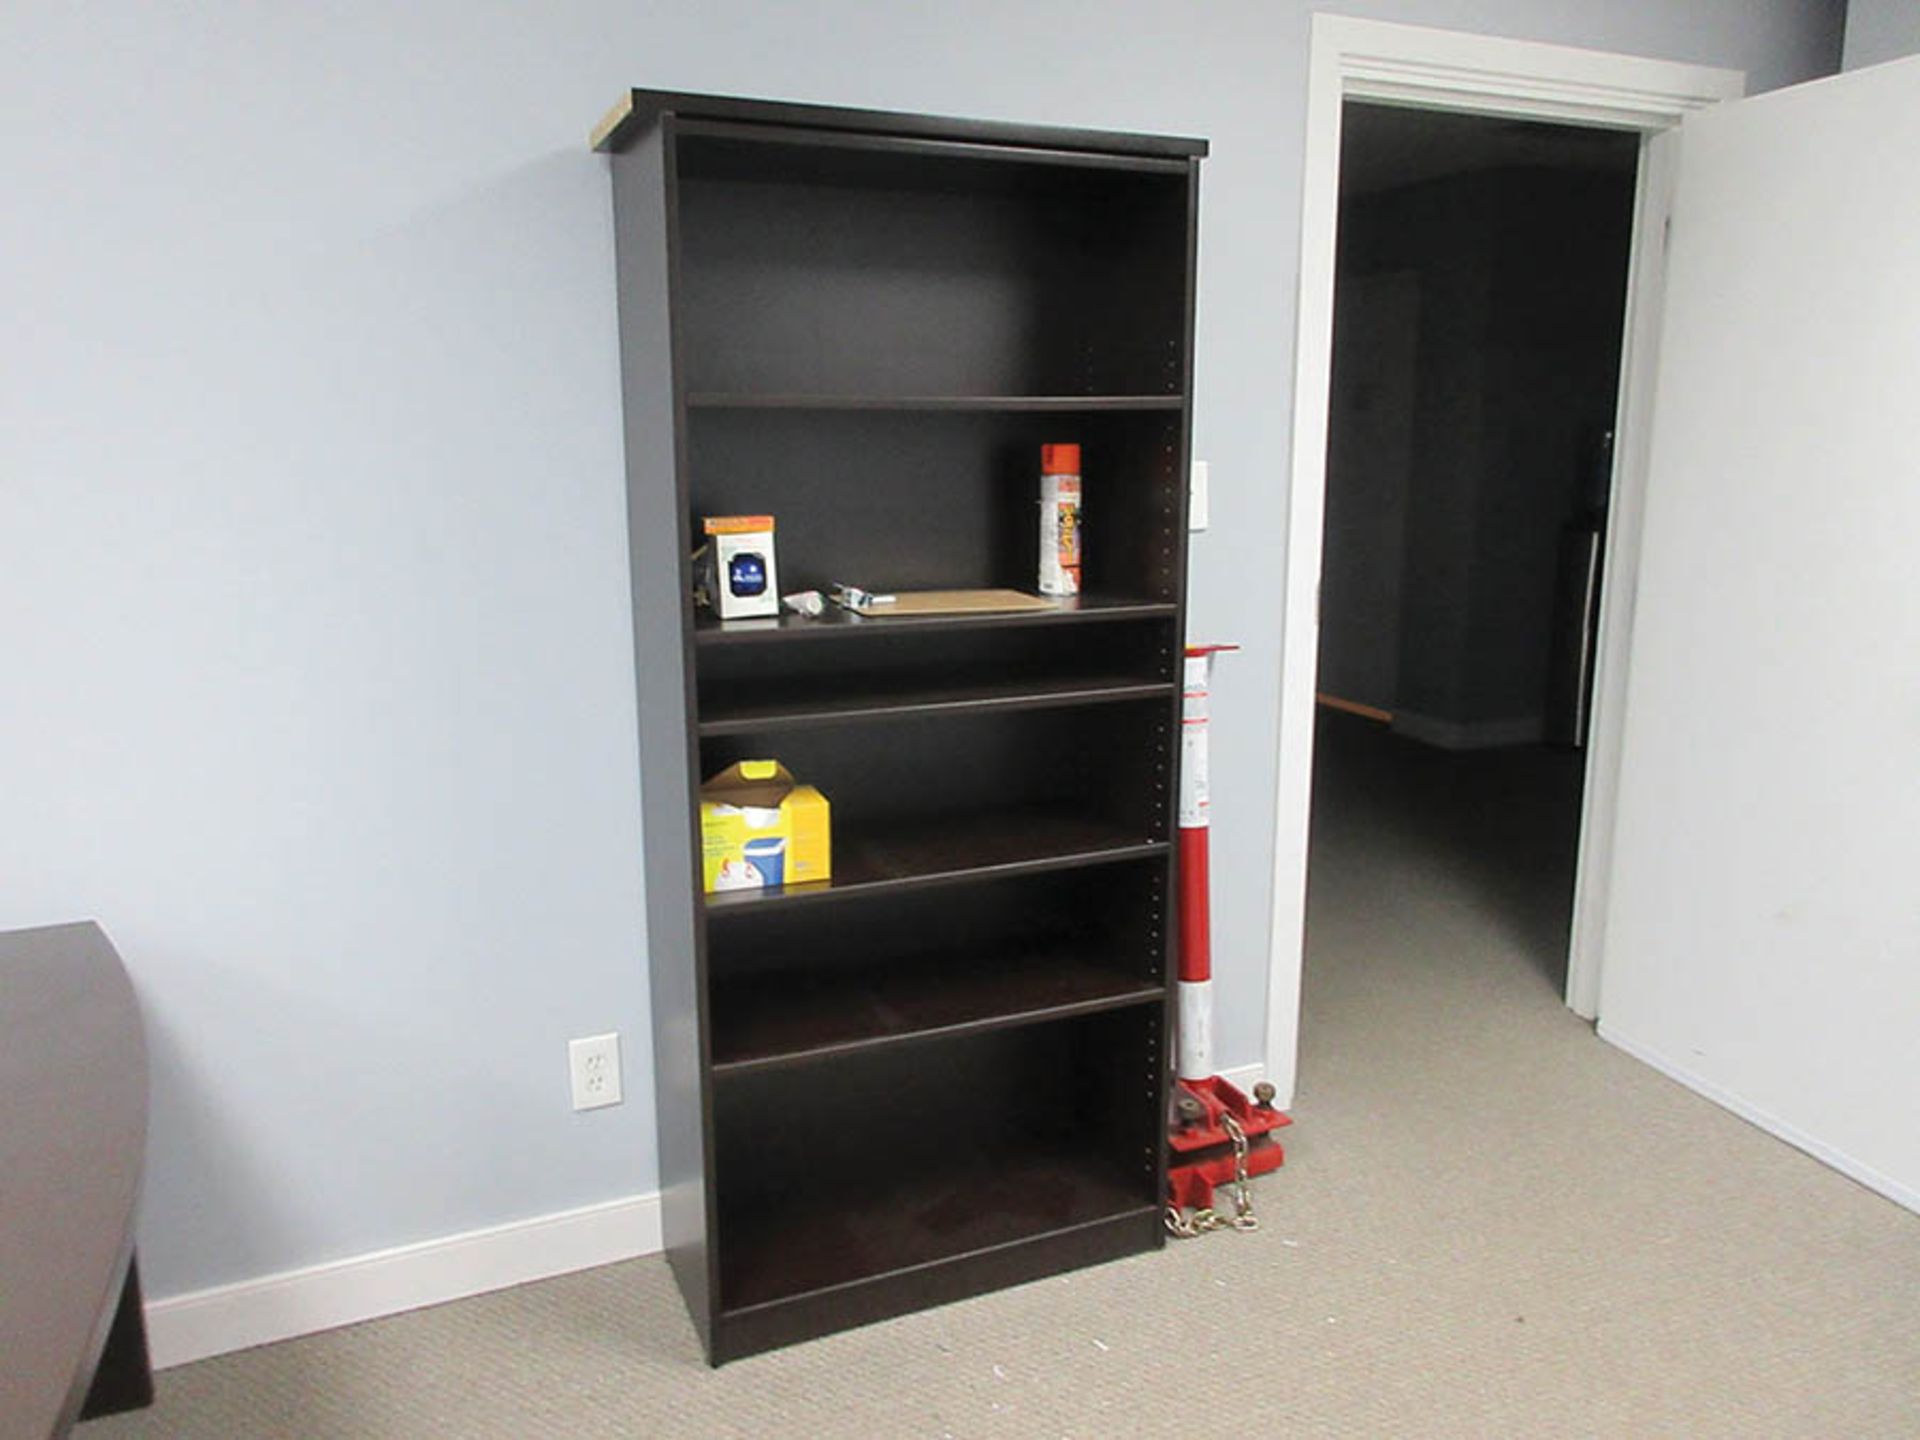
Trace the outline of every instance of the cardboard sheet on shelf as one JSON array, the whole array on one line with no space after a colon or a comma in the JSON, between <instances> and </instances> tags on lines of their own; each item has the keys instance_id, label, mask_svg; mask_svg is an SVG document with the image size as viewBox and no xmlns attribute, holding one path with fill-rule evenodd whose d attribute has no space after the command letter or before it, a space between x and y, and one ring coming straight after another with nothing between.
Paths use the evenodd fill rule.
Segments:
<instances>
[{"instance_id":1,"label":"cardboard sheet on shelf","mask_svg":"<svg viewBox=\"0 0 1920 1440\"><path fill-rule=\"evenodd\" d=\"M1045 610L1057 608L1058 600L1007 589L977 589L973 590L942 590L898 593L892 602L855 608L855 613L865 616L932 615Z\"/></svg>"}]
</instances>

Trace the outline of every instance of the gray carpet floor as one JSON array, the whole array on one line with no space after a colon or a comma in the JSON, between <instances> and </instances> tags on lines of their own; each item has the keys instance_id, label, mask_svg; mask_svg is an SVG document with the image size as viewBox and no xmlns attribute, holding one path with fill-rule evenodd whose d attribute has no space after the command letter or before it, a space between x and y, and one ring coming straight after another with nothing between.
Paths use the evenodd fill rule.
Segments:
<instances>
[{"instance_id":1,"label":"gray carpet floor","mask_svg":"<svg viewBox=\"0 0 1920 1440\"><path fill-rule=\"evenodd\" d=\"M1256 1186L1262 1230L1228 1233L707 1371L661 1261L631 1262L164 1372L154 1410L82 1426L84 1440L161 1436L331 1437L1351 1435L1358 1436L1920 1436L1920 1221L1606 1046L1558 1000L1578 775L1569 758L1542 752L1451 758L1329 716L1318 777L1301 1079L1286 1169Z\"/></svg>"}]
</instances>

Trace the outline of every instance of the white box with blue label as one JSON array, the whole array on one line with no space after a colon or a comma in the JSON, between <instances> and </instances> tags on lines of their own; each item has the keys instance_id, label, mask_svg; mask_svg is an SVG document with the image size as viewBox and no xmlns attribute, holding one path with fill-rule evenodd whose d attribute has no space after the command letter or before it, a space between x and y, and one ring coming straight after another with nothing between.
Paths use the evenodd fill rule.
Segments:
<instances>
[{"instance_id":1,"label":"white box with blue label","mask_svg":"<svg viewBox=\"0 0 1920 1440\"><path fill-rule=\"evenodd\" d=\"M780 607L774 552L774 519L770 515L709 517L704 521L710 576L708 595L720 619L778 616Z\"/></svg>"}]
</instances>

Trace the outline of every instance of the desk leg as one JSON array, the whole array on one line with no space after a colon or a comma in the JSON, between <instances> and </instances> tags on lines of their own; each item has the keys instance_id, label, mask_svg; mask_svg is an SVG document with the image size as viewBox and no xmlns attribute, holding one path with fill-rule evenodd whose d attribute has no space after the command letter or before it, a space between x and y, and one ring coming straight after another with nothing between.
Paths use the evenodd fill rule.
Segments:
<instances>
[{"instance_id":1,"label":"desk leg","mask_svg":"<svg viewBox=\"0 0 1920 1440\"><path fill-rule=\"evenodd\" d=\"M130 1260L126 1280L98 1364L79 1418L83 1420L150 1406L155 1398L137 1266L137 1255Z\"/></svg>"}]
</instances>

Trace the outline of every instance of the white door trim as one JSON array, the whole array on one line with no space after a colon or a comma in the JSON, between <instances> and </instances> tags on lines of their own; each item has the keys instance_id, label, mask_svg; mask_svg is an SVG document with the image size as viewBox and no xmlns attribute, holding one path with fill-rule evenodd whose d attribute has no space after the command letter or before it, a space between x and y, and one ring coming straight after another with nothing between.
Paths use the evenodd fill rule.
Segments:
<instances>
[{"instance_id":1,"label":"white door trim","mask_svg":"<svg viewBox=\"0 0 1920 1440\"><path fill-rule=\"evenodd\" d=\"M1666 229L1677 173L1678 134L1670 127L1642 137L1629 267L1628 304L1622 349L1614 470L1603 559L1602 587L1566 980L1566 1003L1583 1018L1597 1020L1624 724L1627 673L1638 576L1654 396L1657 387L1660 302L1664 292Z\"/></svg>"},{"instance_id":2,"label":"white door trim","mask_svg":"<svg viewBox=\"0 0 1920 1440\"><path fill-rule=\"evenodd\" d=\"M1329 403L1342 101L1362 99L1447 111L1487 113L1635 131L1650 137L1675 125L1687 113L1745 93L1743 72L1316 13L1311 24L1284 598L1266 1057L1268 1077L1289 1102L1294 1089L1304 922L1328 407ZM1622 403L1617 427L1614 515L1602 601L1600 644L1568 981L1568 1004L1592 1019L1598 995L1601 920L1609 859L1638 523L1662 267L1657 238L1671 179L1669 151L1643 142L1623 358Z\"/></svg>"}]
</instances>

